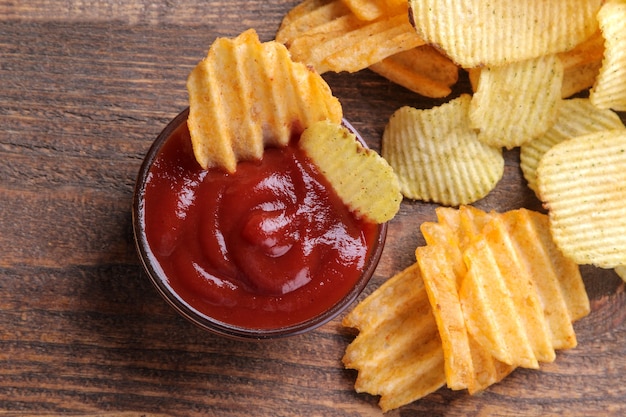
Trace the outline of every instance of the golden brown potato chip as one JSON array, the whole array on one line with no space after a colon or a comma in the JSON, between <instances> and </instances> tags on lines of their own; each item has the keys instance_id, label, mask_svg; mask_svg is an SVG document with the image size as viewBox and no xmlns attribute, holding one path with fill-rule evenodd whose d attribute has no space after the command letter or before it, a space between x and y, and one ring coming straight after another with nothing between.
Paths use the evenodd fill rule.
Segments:
<instances>
[{"instance_id":1,"label":"golden brown potato chip","mask_svg":"<svg viewBox=\"0 0 626 417\"><path fill-rule=\"evenodd\" d=\"M415 263L391 278L356 306L342 321L343 326L359 329L359 334L347 348L342 360L346 368L356 369L358 374L354 390L381 396L379 404L383 412L408 404L437 390L445 384L444 361L441 342L419 268Z\"/></svg>"},{"instance_id":2,"label":"golden brown potato chip","mask_svg":"<svg viewBox=\"0 0 626 417\"><path fill-rule=\"evenodd\" d=\"M576 337L571 323L575 320L571 313L581 304L586 304L588 313L589 303L579 270L576 264L562 255L554 243L549 230L548 217L543 214L523 209L503 213L508 231L516 246L519 254L529 271L538 294L543 306L551 338L551 343L555 349L568 349L576 346Z\"/></svg>"},{"instance_id":3,"label":"golden brown potato chip","mask_svg":"<svg viewBox=\"0 0 626 417\"><path fill-rule=\"evenodd\" d=\"M440 245L428 245L417 248L416 255L431 305L436 306L433 310L442 344L444 354L446 382L449 388L455 390L466 389L474 385L473 379L474 372L470 344L458 292L457 275L454 269L454 262L451 262L446 252L446 246Z\"/></svg>"},{"instance_id":4,"label":"golden brown potato chip","mask_svg":"<svg viewBox=\"0 0 626 417\"><path fill-rule=\"evenodd\" d=\"M354 72L364 69L377 62L389 56L425 44L414 31L408 20L407 13L404 12L393 16L385 16L372 21L363 21L351 19L348 24L335 30L329 30L332 26L306 32L293 39L288 46L294 60L310 65L322 74L329 71L338 72Z\"/></svg>"},{"instance_id":5,"label":"golden brown potato chip","mask_svg":"<svg viewBox=\"0 0 626 417\"><path fill-rule=\"evenodd\" d=\"M294 133L299 133L314 122L325 120L340 123L342 119L342 107L321 76L302 64L293 62L284 46L276 41L261 43L255 31L251 29L234 38L219 38L212 44L207 56L192 70L187 81L190 105L188 123L195 157L203 168L218 167L233 173L239 160L261 158L265 145L282 146L287 144Z\"/></svg>"},{"instance_id":6,"label":"golden brown potato chip","mask_svg":"<svg viewBox=\"0 0 626 417\"><path fill-rule=\"evenodd\" d=\"M383 223L391 220L399 210L402 199L397 178L389 164L373 150L364 147L347 128L327 121L311 124L302 134L298 144L312 160L332 186L342 200L357 217L364 217L376 223Z\"/></svg>"},{"instance_id":7,"label":"golden brown potato chip","mask_svg":"<svg viewBox=\"0 0 626 417\"><path fill-rule=\"evenodd\" d=\"M466 1L440 0L410 0L411 15L419 36L428 43L438 46L459 65L465 68L501 65L565 51L571 49L589 37L597 30L598 26L595 16L603 0L533 0L523 1L511 0L492 2L477 0Z\"/></svg>"},{"instance_id":8,"label":"golden brown potato chip","mask_svg":"<svg viewBox=\"0 0 626 417\"><path fill-rule=\"evenodd\" d=\"M463 280L459 293L467 328L477 342L499 360L509 365L530 368L538 368L538 363L524 328L520 314L516 311L510 291L507 286L494 254L485 238L481 235L474 240L464 252L464 258L468 271Z\"/></svg>"},{"instance_id":9,"label":"golden brown potato chip","mask_svg":"<svg viewBox=\"0 0 626 417\"><path fill-rule=\"evenodd\" d=\"M359 19L368 21L376 19L384 15L390 15L405 11L406 12L406 8L407 4L406 0L342 0Z\"/></svg>"},{"instance_id":10,"label":"golden brown potato chip","mask_svg":"<svg viewBox=\"0 0 626 417\"><path fill-rule=\"evenodd\" d=\"M559 111L556 121L546 133L522 145L520 152L520 166L530 188L538 195L536 180L536 170L542 157L551 147L568 139L603 130L620 129L625 129L624 125L618 115L609 109L601 109L595 106L587 98L573 98L575 99L564 100L559 107Z\"/></svg>"},{"instance_id":11,"label":"golden brown potato chip","mask_svg":"<svg viewBox=\"0 0 626 417\"><path fill-rule=\"evenodd\" d=\"M352 13L347 5L341 0L305 0L295 6L284 16L275 38L277 42L284 44L288 47L293 40L305 33L314 33L318 31L325 32L332 32L338 30L343 25L356 25L357 17Z\"/></svg>"},{"instance_id":12,"label":"golden brown potato chip","mask_svg":"<svg viewBox=\"0 0 626 417\"><path fill-rule=\"evenodd\" d=\"M392 55L368 67L373 71L395 83L426 97L439 98L448 96L451 92L451 88L458 80L458 66L430 45L424 45Z\"/></svg>"},{"instance_id":13,"label":"golden brown potato chip","mask_svg":"<svg viewBox=\"0 0 626 417\"><path fill-rule=\"evenodd\" d=\"M626 2L619 0L608 0L603 5L597 16L602 34L605 41L604 58L594 85L590 93L590 99L593 104L602 108L611 108L618 111L626 111L626 56L624 52L626 46Z\"/></svg>"},{"instance_id":14,"label":"golden brown potato chip","mask_svg":"<svg viewBox=\"0 0 626 417\"><path fill-rule=\"evenodd\" d=\"M556 55L548 55L538 58L512 63L504 66L483 68L480 72L476 90L472 99L469 114L471 127L479 131L478 139L489 145L511 149L531 140L547 131L556 119L561 99L561 89L563 77L563 65Z\"/></svg>"},{"instance_id":15,"label":"golden brown potato chip","mask_svg":"<svg viewBox=\"0 0 626 417\"><path fill-rule=\"evenodd\" d=\"M391 165L399 178L402 192L405 197L455 206L476 201L488 194L495 186L503 175L504 165L501 149L489 146L478 141L476 133L469 127L468 112L471 99L470 95L463 95L445 104L428 110L420 110L405 106L392 115L383 133L382 146L382 155Z\"/></svg>"},{"instance_id":16,"label":"golden brown potato chip","mask_svg":"<svg viewBox=\"0 0 626 417\"><path fill-rule=\"evenodd\" d=\"M505 286L510 294L514 309L519 316L523 332L526 336L530 347L536 360L540 362L552 362L555 358L555 351L551 341L551 336L538 291L533 281L533 277L524 257L520 252L520 248L509 232L505 215L495 216L482 230L482 234L486 243L494 257ZM534 248L523 248L522 252L534 252Z\"/></svg>"},{"instance_id":17,"label":"golden brown potato chip","mask_svg":"<svg viewBox=\"0 0 626 417\"><path fill-rule=\"evenodd\" d=\"M561 98L567 98L592 86L594 83L602 63L604 51L604 40L599 30L596 33L573 49L557 54L564 67L563 83L561 91Z\"/></svg>"},{"instance_id":18,"label":"golden brown potato chip","mask_svg":"<svg viewBox=\"0 0 626 417\"><path fill-rule=\"evenodd\" d=\"M551 231L555 241L564 254L579 264L591 264L606 268L611 268L626 264L626 130L611 130L584 135L560 143L549 150L543 157L537 169L537 182L541 198L549 211Z\"/></svg>"}]
</instances>

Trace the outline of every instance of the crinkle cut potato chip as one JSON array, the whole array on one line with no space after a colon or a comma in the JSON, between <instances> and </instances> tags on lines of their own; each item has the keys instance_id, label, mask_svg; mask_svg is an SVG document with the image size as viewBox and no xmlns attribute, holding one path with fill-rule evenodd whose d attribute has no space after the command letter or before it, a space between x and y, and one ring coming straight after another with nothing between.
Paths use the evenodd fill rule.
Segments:
<instances>
[{"instance_id":1,"label":"crinkle cut potato chip","mask_svg":"<svg viewBox=\"0 0 626 417\"><path fill-rule=\"evenodd\" d=\"M444 362L441 342L419 268L416 263L392 277L356 306L342 321L342 326L359 329L359 334L347 347L342 360L346 368L358 370L358 375L355 384L355 391L380 396L379 406L385 412L412 402L437 390L445 385Z\"/></svg>"},{"instance_id":2,"label":"crinkle cut potato chip","mask_svg":"<svg viewBox=\"0 0 626 417\"><path fill-rule=\"evenodd\" d=\"M408 20L408 6L404 2L397 9L393 7L374 20L360 20L342 0L305 0L286 15L276 35L276 39L287 46L294 60L312 66L320 74L331 71L336 72L356 72L399 52L423 45L424 41L418 36Z\"/></svg>"},{"instance_id":3,"label":"crinkle cut potato chip","mask_svg":"<svg viewBox=\"0 0 626 417\"><path fill-rule=\"evenodd\" d=\"M561 99L561 90L563 78L563 66L557 55L547 55L537 58L513 63L498 67L486 67L481 70L476 90L472 99L469 111L471 126L479 131L478 139L489 145L511 149L531 140L547 131L556 119Z\"/></svg>"},{"instance_id":4,"label":"crinkle cut potato chip","mask_svg":"<svg viewBox=\"0 0 626 417\"><path fill-rule=\"evenodd\" d=\"M549 130L542 135L522 145L520 151L520 167L530 189L538 195L538 190L536 182L536 170L543 155L551 148L557 144L574 137L605 130L626 129L618 114L609 109L601 109L593 105L588 98L574 98L563 101L559 107L559 111L556 121Z\"/></svg>"},{"instance_id":5,"label":"crinkle cut potato chip","mask_svg":"<svg viewBox=\"0 0 626 417\"><path fill-rule=\"evenodd\" d=\"M359 370L355 390L381 396L380 404L384 412L430 394L445 383L449 389L466 389L473 395L500 381L519 366L538 368L540 363L555 361L555 349L568 349L577 345L572 323L590 312L589 300L577 264L563 255L552 240L547 215L526 209L512 210L504 213L486 212L470 206L461 206L457 209L439 206L436 210L437 222L423 222L421 228L426 244L415 249L416 263L394 276L357 305L344 319L342 325L359 329L359 334L347 348L343 360L346 367ZM418 390L405 390L406 384L415 384L423 378Z\"/></svg>"},{"instance_id":6,"label":"crinkle cut potato chip","mask_svg":"<svg viewBox=\"0 0 626 417\"><path fill-rule=\"evenodd\" d=\"M191 72L187 81L189 96L189 112L188 123L195 157L203 168L217 167L233 173L239 160L261 158L265 145L280 146L286 145L294 133L299 133L314 122L326 120L339 124L342 119L342 109L338 99L334 97L328 85L319 74L302 64L293 62L285 46L275 41L261 43L254 29L250 29L234 38L218 38L211 46L207 55Z\"/></svg>"},{"instance_id":7,"label":"crinkle cut potato chip","mask_svg":"<svg viewBox=\"0 0 626 417\"><path fill-rule=\"evenodd\" d=\"M605 40L605 55L595 83L590 92L590 99L594 105L603 108L611 108L618 111L626 111L626 56L624 52L626 48L626 0L606 0L598 14L600 29Z\"/></svg>"},{"instance_id":8,"label":"crinkle cut potato chip","mask_svg":"<svg viewBox=\"0 0 626 417\"><path fill-rule=\"evenodd\" d=\"M438 98L446 97L451 94L451 87L458 81L459 73L459 67L430 45L423 45L393 55L373 64L368 68L391 81L425 97Z\"/></svg>"},{"instance_id":9,"label":"crinkle cut potato chip","mask_svg":"<svg viewBox=\"0 0 626 417\"><path fill-rule=\"evenodd\" d=\"M313 161L333 187L342 200L357 217L364 217L376 223L384 223L393 218L399 209L402 199L397 178L390 165L373 150L364 147L347 128L327 121L323 121L313 124L302 133L298 144Z\"/></svg>"},{"instance_id":10,"label":"crinkle cut potato chip","mask_svg":"<svg viewBox=\"0 0 626 417\"><path fill-rule=\"evenodd\" d=\"M589 264L605 268L613 268L620 265L626 265L626 131L621 129L593 133L564 141L553 147L544 155L537 169L537 181L540 197L547 209L550 217L550 228L555 241L563 253L579 264Z\"/></svg>"},{"instance_id":11,"label":"crinkle cut potato chip","mask_svg":"<svg viewBox=\"0 0 626 417\"><path fill-rule=\"evenodd\" d=\"M503 0L499 1L467 0L463 1L447 0L409 0L411 18L419 36L427 42L441 48L451 59L464 68L501 65L565 51L571 49L592 35L598 28L596 15L603 0Z\"/></svg>"},{"instance_id":12,"label":"crinkle cut potato chip","mask_svg":"<svg viewBox=\"0 0 626 417\"><path fill-rule=\"evenodd\" d=\"M435 202L451 206L466 204L476 201L488 194L502 177L504 170L504 161L501 149L484 144L478 140L476 132L469 127L468 114L471 98L467 93L433 109L421 110L409 107L400 108L391 117L383 133L381 154L390 164L398 176L403 195L408 198Z\"/></svg>"}]
</instances>

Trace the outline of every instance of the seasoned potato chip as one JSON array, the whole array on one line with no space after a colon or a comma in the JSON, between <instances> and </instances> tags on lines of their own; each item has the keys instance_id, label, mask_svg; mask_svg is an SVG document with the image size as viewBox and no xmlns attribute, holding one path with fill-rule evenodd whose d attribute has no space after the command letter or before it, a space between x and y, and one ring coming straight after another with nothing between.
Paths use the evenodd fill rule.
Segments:
<instances>
[{"instance_id":1,"label":"seasoned potato chip","mask_svg":"<svg viewBox=\"0 0 626 417\"><path fill-rule=\"evenodd\" d=\"M542 57L518 62L499 67L489 67L481 69L476 91L471 102L469 116L472 128L479 130L478 139L491 146L511 148L516 147L542 134L549 129L556 119L561 98L561 89L563 77L563 65L556 55L547 55Z\"/></svg>"},{"instance_id":2,"label":"seasoned potato chip","mask_svg":"<svg viewBox=\"0 0 626 417\"><path fill-rule=\"evenodd\" d=\"M233 39L219 38L212 44L207 56L192 70L187 81L190 105L188 123L195 157L202 168L217 167L233 173L239 160L261 158L265 145L283 146L287 144L294 133L298 133L316 121L327 120L340 124L342 118L342 107L321 76L302 64L291 61L287 49L281 44L274 41L261 44L255 31L251 29Z\"/></svg>"},{"instance_id":3,"label":"seasoned potato chip","mask_svg":"<svg viewBox=\"0 0 626 417\"><path fill-rule=\"evenodd\" d=\"M465 68L501 65L565 51L571 49L589 37L597 30L598 26L595 16L603 0L528 0L524 1L512 0L492 2L473 0L460 2L451 0L409 0L412 19L419 36L428 43L439 46L454 62Z\"/></svg>"},{"instance_id":4,"label":"seasoned potato chip","mask_svg":"<svg viewBox=\"0 0 626 417\"><path fill-rule=\"evenodd\" d=\"M354 390L381 396L379 404L383 412L402 406L434 392L445 384L444 361L441 342L419 268L416 263L391 278L356 306L342 321L343 326L359 329L359 334L347 348L342 360L346 368L359 370Z\"/></svg>"},{"instance_id":5,"label":"seasoned potato chip","mask_svg":"<svg viewBox=\"0 0 626 417\"><path fill-rule=\"evenodd\" d=\"M565 141L551 148L543 157L537 169L537 182L541 198L549 211L551 231L555 241L564 254L579 264L591 264L605 268L610 268L626 264L626 132L622 129L589 134Z\"/></svg>"},{"instance_id":6,"label":"seasoned potato chip","mask_svg":"<svg viewBox=\"0 0 626 417\"><path fill-rule=\"evenodd\" d=\"M511 292L507 287L492 249L481 234L464 252L464 259L468 269L459 291L460 298L468 331L475 337L479 344L489 351L497 359L509 365L531 368L538 368L538 364L522 322L522 318L516 311Z\"/></svg>"},{"instance_id":7,"label":"seasoned potato chip","mask_svg":"<svg viewBox=\"0 0 626 417\"><path fill-rule=\"evenodd\" d=\"M590 93L590 99L593 104L602 108L611 108L618 111L626 111L626 56L624 52L626 48L626 2L622 0L607 0L603 5L597 16L602 34L605 40L605 55L595 83Z\"/></svg>"},{"instance_id":8,"label":"seasoned potato chip","mask_svg":"<svg viewBox=\"0 0 626 417\"><path fill-rule=\"evenodd\" d=\"M559 53L558 56L562 63L564 68L563 83L561 91L561 98L567 98L592 86L594 83L602 63L604 51L604 40L599 30L595 34L571 50Z\"/></svg>"},{"instance_id":9,"label":"seasoned potato chip","mask_svg":"<svg viewBox=\"0 0 626 417\"><path fill-rule=\"evenodd\" d=\"M402 199L397 178L389 164L373 150L364 147L347 128L327 121L322 121L312 125L303 132L299 141L299 145L312 160L332 186L345 204L359 217L364 217L376 223L383 223L393 218L399 209Z\"/></svg>"},{"instance_id":10,"label":"seasoned potato chip","mask_svg":"<svg viewBox=\"0 0 626 417\"><path fill-rule=\"evenodd\" d=\"M476 132L469 128L468 112L471 99L470 95L463 95L441 106L426 110L420 110L405 106L392 115L383 133L382 146L382 155L392 166L400 181L401 190L405 197L436 202L447 205L454 206L479 200L490 192L503 175L504 165L501 149L478 142Z\"/></svg>"},{"instance_id":11,"label":"seasoned potato chip","mask_svg":"<svg viewBox=\"0 0 626 417\"><path fill-rule=\"evenodd\" d=\"M440 245L427 245L416 249L416 256L430 301L431 306L438 306L433 311L441 339L444 353L446 381L448 388L455 390L465 389L474 385L473 378L474 372L470 344L458 292L457 275L454 269L454 262L450 261L446 252L446 246Z\"/></svg>"},{"instance_id":12,"label":"seasoned potato chip","mask_svg":"<svg viewBox=\"0 0 626 417\"><path fill-rule=\"evenodd\" d=\"M288 46L294 60L310 65L322 74L329 71L338 72L354 72L364 69L377 62L389 56L424 44L412 28L408 20L406 12L393 16L384 16L376 20L364 22L359 20L353 21L345 27L333 31L319 30L304 33L292 40Z\"/></svg>"},{"instance_id":13,"label":"seasoned potato chip","mask_svg":"<svg viewBox=\"0 0 626 417\"><path fill-rule=\"evenodd\" d=\"M341 0L305 0L294 7L284 16L275 38L277 42L284 44L288 47L293 40L305 33L325 32L330 33L338 30L343 26L357 25L358 18L352 13L347 5Z\"/></svg>"},{"instance_id":14,"label":"seasoned potato chip","mask_svg":"<svg viewBox=\"0 0 626 417\"><path fill-rule=\"evenodd\" d=\"M556 121L549 130L539 137L522 145L520 152L520 166L530 188L538 195L536 180L536 169L543 155L553 146L568 139L603 130L620 129L626 129L620 118L615 112L608 109L600 109L593 105L587 98L573 98L575 99L564 100L559 107L559 111Z\"/></svg>"},{"instance_id":15,"label":"seasoned potato chip","mask_svg":"<svg viewBox=\"0 0 626 417\"><path fill-rule=\"evenodd\" d=\"M448 96L451 92L451 87L458 81L459 69L454 63L430 45L424 45L392 55L368 67L373 71L395 83L426 97L439 98Z\"/></svg>"}]
</instances>

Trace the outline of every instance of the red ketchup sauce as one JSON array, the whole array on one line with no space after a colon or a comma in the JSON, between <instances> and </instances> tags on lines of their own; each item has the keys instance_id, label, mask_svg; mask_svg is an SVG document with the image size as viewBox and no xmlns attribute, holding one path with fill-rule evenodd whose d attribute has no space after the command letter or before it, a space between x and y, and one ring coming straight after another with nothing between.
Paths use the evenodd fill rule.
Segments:
<instances>
[{"instance_id":1,"label":"red ketchup sauce","mask_svg":"<svg viewBox=\"0 0 626 417\"><path fill-rule=\"evenodd\" d=\"M155 158L147 176L142 207L146 239L152 261L158 263L170 287L192 308L218 321L241 328L268 329L295 325L318 315L333 306L349 292L359 278L378 237L379 226L354 217L313 164L298 147L296 137L287 147L266 149L262 161L239 162L236 173L229 174L217 169L203 170L195 161L187 127L182 125L170 137Z\"/></svg>"}]
</instances>

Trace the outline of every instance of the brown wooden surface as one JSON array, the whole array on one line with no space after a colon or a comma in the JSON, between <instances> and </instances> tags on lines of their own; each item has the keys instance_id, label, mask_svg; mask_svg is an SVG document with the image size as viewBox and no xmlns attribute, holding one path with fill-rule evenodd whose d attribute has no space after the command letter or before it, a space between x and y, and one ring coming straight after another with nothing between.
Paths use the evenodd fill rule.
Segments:
<instances>
[{"instance_id":1,"label":"brown wooden surface","mask_svg":"<svg viewBox=\"0 0 626 417\"><path fill-rule=\"evenodd\" d=\"M299 0L242 0L116 1L32 0L0 3L0 414L54 415L149 414L223 416L343 416L380 415L375 397L354 393L355 372L342 369L340 359L352 336L341 328L339 319L303 336L262 343L236 342L207 334L182 319L161 299L142 271L133 245L130 208L135 178L145 152L166 123L187 105L186 77L216 36L233 36L253 26L264 40L272 39L285 12ZM391 416L584 415L626 415L626 297L623 284L612 271L582 268L592 300L592 314L576 324L579 347L558 354L556 361L537 371L519 370L478 397L442 389L422 400L387 414ZM356 74L336 74L324 76L344 105L345 115L377 150L387 118L400 106L429 107L438 103L408 92L367 71ZM434 219L434 205L406 201L390 226L385 253L366 294L413 261L413 249L423 241L417 228L422 221ZM518 166L518 152L507 152L505 176L494 192L476 205L486 209L540 208L526 187Z\"/></svg>"}]
</instances>

